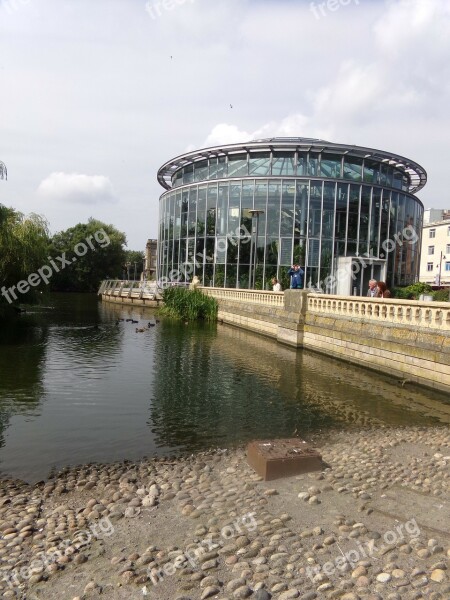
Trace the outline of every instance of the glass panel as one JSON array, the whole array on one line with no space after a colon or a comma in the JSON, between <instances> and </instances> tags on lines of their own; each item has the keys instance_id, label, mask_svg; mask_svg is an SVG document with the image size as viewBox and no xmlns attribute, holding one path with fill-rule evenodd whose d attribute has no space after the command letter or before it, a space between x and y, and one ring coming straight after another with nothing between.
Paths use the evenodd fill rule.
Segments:
<instances>
[{"instance_id":1,"label":"glass panel","mask_svg":"<svg viewBox=\"0 0 450 600\"><path fill-rule=\"evenodd\" d=\"M179 238L181 229L181 192L176 193L175 215L174 234L174 238Z\"/></svg>"},{"instance_id":2,"label":"glass panel","mask_svg":"<svg viewBox=\"0 0 450 600\"><path fill-rule=\"evenodd\" d=\"M344 156L344 178L355 181L361 181L362 177L362 158L348 156Z\"/></svg>"},{"instance_id":3,"label":"glass panel","mask_svg":"<svg viewBox=\"0 0 450 600\"><path fill-rule=\"evenodd\" d=\"M207 209L215 209L217 204L217 184L209 184L207 190L208 188L207 205Z\"/></svg>"},{"instance_id":4,"label":"glass panel","mask_svg":"<svg viewBox=\"0 0 450 600\"><path fill-rule=\"evenodd\" d=\"M264 234L266 227L267 205L268 183L267 181L255 181L254 207L255 209L262 210L265 212L259 216L259 233Z\"/></svg>"},{"instance_id":5,"label":"glass panel","mask_svg":"<svg viewBox=\"0 0 450 600\"><path fill-rule=\"evenodd\" d=\"M380 165L378 162L372 161L369 159L364 159L364 182L377 184L379 183L380 169Z\"/></svg>"},{"instance_id":6,"label":"glass panel","mask_svg":"<svg viewBox=\"0 0 450 600\"><path fill-rule=\"evenodd\" d=\"M327 293L331 293L330 284L327 279L331 274L332 263L333 249L333 244L332 240L322 240L321 246L319 279L321 286Z\"/></svg>"},{"instance_id":7,"label":"glass panel","mask_svg":"<svg viewBox=\"0 0 450 600\"><path fill-rule=\"evenodd\" d=\"M278 238L273 237L269 238L269 236L267 239L265 257L265 263L269 265L278 265Z\"/></svg>"},{"instance_id":8,"label":"glass panel","mask_svg":"<svg viewBox=\"0 0 450 600\"><path fill-rule=\"evenodd\" d=\"M280 257L279 264L283 266L291 266L292 264L293 238L281 238Z\"/></svg>"},{"instance_id":9,"label":"glass panel","mask_svg":"<svg viewBox=\"0 0 450 600\"><path fill-rule=\"evenodd\" d=\"M294 231L295 235L304 236L306 235L307 224L308 204L308 191L309 187L307 183L303 183L297 182L297 189L295 211L295 216Z\"/></svg>"},{"instance_id":10,"label":"glass panel","mask_svg":"<svg viewBox=\"0 0 450 600\"><path fill-rule=\"evenodd\" d=\"M248 175L247 154L237 154L233 155L228 155L228 177L239 177Z\"/></svg>"},{"instance_id":11,"label":"glass panel","mask_svg":"<svg viewBox=\"0 0 450 600\"><path fill-rule=\"evenodd\" d=\"M397 189L402 189L403 173L400 171L394 169L393 174L393 187Z\"/></svg>"},{"instance_id":12,"label":"glass panel","mask_svg":"<svg viewBox=\"0 0 450 600\"><path fill-rule=\"evenodd\" d=\"M335 237L341 240L346 240L347 215L348 184L343 184L339 183L337 187L336 208L335 233Z\"/></svg>"},{"instance_id":13,"label":"glass panel","mask_svg":"<svg viewBox=\"0 0 450 600\"><path fill-rule=\"evenodd\" d=\"M194 174L193 170L193 166L194 165L190 164L184 167L183 172L183 184L192 183L193 181Z\"/></svg>"},{"instance_id":14,"label":"glass panel","mask_svg":"<svg viewBox=\"0 0 450 600\"><path fill-rule=\"evenodd\" d=\"M207 211L207 215L206 232L208 236L214 236L215 234L216 211L216 209L212 208L214 209L208 209Z\"/></svg>"},{"instance_id":15,"label":"glass panel","mask_svg":"<svg viewBox=\"0 0 450 600\"><path fill-rule=\"evenodd\" d=\"M363 255L367 254L368 250L368 229L369 225L370 203L370 196L371 188L367 186L362 186L360 209L359 236L359 253Z\"/></svg>"},{"instance_id":16,"label":"glass panel","mask_svg":"<svg viewBox=\"0 0 450 600\"><path fill-rule=\"evenodd\" d=\"M282 184L281 216L280 231L280 235L292 235L293 232L294 216L295 192L296 188L294 181L289 182L285 180Z\"/></svg>"},{"instance_id":17,"label":"glass panel","mask_svg":"<svg viewBox=\"0 0 450 600\"><path fill-rule=\"evenodd\" d=\"M194 163L194 179L195 181L199 181L206 180L208 177L208 160L204 160Z\"/></svg>"},{"instance_id":18,"label":"glass panel","mask_svg":"<svg viewBox=\"0 0 450 600\"><path fill-rule=\"evenodd\" d=\"M373 188L373 192L371 210L371 216L369 248L369 253L376 256L379 256L379 226L380 222L381 200L381 188L377 188Z\"/></svg>"},{"instance_id":19,"label":"glass panel","mask_svg":"<svg viewBox=\"0 0 450 600\"><path fill-rule=\"evenodd\" d=\"M196 215L197 199L197 188L191 188L189 198L189 204L188 227L188 236L195 236Z\"/></svg>"},{"instance_id":20,"label":"glass panel","mask_svg":"<svg viewBox=\"0 0 450 600\"><path fill-rule=\"evenodd\" d=\"M249 232L251 232L252 222L252 218L251 213L248 211L253 208L253 203L254 185L253 181L249 183L243 181L242 190L241 215L241 219L240 224L244 228Z\"/></svg>"},{"instance_id":21,"label":"glass panel","mask_svg":"<svg viewBox=\"0 0 450 600\"><path fill-rule=\"evenodd\" d=\"M350 185L349 209L348 212L348 243L353 249L350 255L354 255L357 249L356 246L358 233L359 211L359 205L360 185ZM352 244L350 245L350 241Z\"/></svg>"},{"instance_id":22,"label":"glass panel","mask_svg":"<svg viewBox=\"0 0 450 600\"><path fill-rule=\"evenodd\" d=\"M238 242L236 238L228 238L227 242L227 262L230 263L237 263L238 257Z\"/></svg>"},{"instance_id":23,"label":"glass panel","mask_svg":"<svg viewBox=\"0 0 450 600\"><path fill-rule=\"evenodd\" d=\"M214 269L213 264L207 263L205 264L204 275L204 286L212 286L213 280L213 275Z\"/></svg>"},{"instance_id":24,"label":"glass panel","mask_svg":"<svg viewBox=\"0 0 450 600\"><path fill-rule=\"evenodd\" d=\"M277 182L269 181L267 211L267 235L278 236L279 231L280 213L281 182Z\"/></svg>"},{"instance_id":25,"label":"glass panel","mask_svg":"<svg viewBox=\"0 0 450 600\"><path fill-rule=\"evenodd\" d=\"M209 179L215 179L217 178L218 166L218 159L217 157L213 157L209 159Z\"/></svg>"},{"instance_id":26,"label":"glass panel","mask_svg":"<svg viewBox=\"0 0 450 600\"><path fill-rule=\"evenodd\" d=\"M272 168L272 175L277 176L290 176L295 174L295 154L292 152L281 152L273 151Z\"/></svg>"},{"instance_id":27,"label":"glass panel","mask_svg":"<svg viewBox=\"0 0 450 600\"><path fill-rule=\"evenodd\" d=\"M318 172L319 154L310 152L309 154L309 158L307 166L307 174L311 176L318 176Z\"/></svg>"},{"instance_id":28,"label":"glass panel","mask_svg":"<svg viewBox=\"0 0 450 600\"><path fill-rule=\"evenodd\" d=\"M215 258L215 262L218 264L226 264L227 237L216 237Z\"/></svg>"},{"instance_id":29,"label":"glass panel","mask_svg":"<svg viewBox=\"0 0 450 600\"><path fill-rule=\"evenodd\" d=\"M226 268L226 272L225 287L230 288L235 288L237 284L237 269L236 265L232 264L227 264Z\"/></svg>"},{"instance_id":30,"label":"glass panel","mask_svg":"<svg viewBox=\"0 0 450 600\"><path fill-rule=\"evenodd\" d=\"M324 177L341 178L341 168L342 156L324 153L321 155L320 172L321 176Z\"/></svg>"},{"instance_id":31,"label":"glass panel","mask_svg":"<svg viewBox=\"0 0 450 600\"><path fill-rule=\"evenodd\" d=\"M305 152L298 152L297 165L297 175L299 176L303 176L307 174L307 153Z\"/></svg>"},{"instance_id":32,"label":"glass panel","mask_svg":"<svg viewBox=\"0 0 450 600\"><path fill-rule=\"evenodd\" d=\"M390 208L390 193L383 190L382 197L382 206L381 219L380 242L383 249L383 244L387 241L388 231ZM380 258L387 258L386 254L384 250L382 250L380 254ZM396 203L395 208L396 210ZM394 223L395 226L395 220Z\"/></svg>"},{"instance_id":33,"label":"glass panel","mask_svg":"<svg viewBox=\"0 0 450 600\"><path fill-rule=\"evenodd\" d=\"M237 184L231 183L230 186L229 208L228 215L228 230L234 232L238 230L240 222L240 208L241 186L240 182Z\"/></svg>"},{"instance_id":34,"label":"glass panel","mask_svg":"<svg viewBox=\"0 0 450 600\"><path fill-rule=\"evenodd\" d=\"M332 238L333 236L334 225L335 205L335 192L336 184L329 182L324 182L323 214L322 221L322 238Z\"/></svg>"},{"instance_id":35,"label":"glass panel","mask_svg":"<svg viewBox=\"0 0 450 600\"><path fill-rule=\"evenodd\" d=\"M182 185L183 181L183 170L181 169L175 172L175 173L172 177L172 185L175 187Z\"/></svg>"},{"instance_id":36,"label":"glass panel","mask_svg":"<svg viewBox=\"0 0 450 600\"><path fill-rule=\"evenodd\" d=\"M253 209L254 182L255 181L244 181L242 187L242 208Z\"/></svg>"},{"instance_id":37,"label":"glass panel","mask_svg":"<svg viewBox=\"0 0 450 600\"><path fill-rule=\"evenodd\" d=\"M225 265L221 264L216 264L214 276L214 286L217 287L224 287L225 281Z\"/></svg>"},{"instance_id":38,"label":"glass panel","mask_svg":"<svg viewBox=\"0 0 450 600\"><path fill-rule=\"evenodd\" d=\"M322 205L322 182L318 181L311 181L310 195L309 218L309 236L320 236L321 227Z\"/></svg>"},{"instance_id":39,"label":"glass panel","mask_svg":"<svg viewBox=\"0 0 450 600\"><path fill-rule=\"evenodd\" d=\"M249 174L256 176L266 176L270 174L270 153L268 152L266 153L260 153L250 154L249 163Z\"/></svg>"},{"instance_id":40,"label":"glass panel","mask_svg":"<svg viewBox=\"0 0 450 600\"><path fill-rule=\"evenodd\" d=\"M240 262L238 272L238 280L239 288L242 289L248 289L251 287L249 278L250 274L249 266L250 265L246 264L245 265Z\"/></svg>"},{"instance_id":41,"label":"glass panel","mask_svg":"<svg viewBox=\"0 0 450 600\"><path fill-rule=\"evenodd\" d=\"M222 184L222 182L219 186L217 216L217 233L221 235L226 235L228 231L227 226L228 202L228 183Z\"/></svg>"},{"instance_id":42,"label":"glass panel","mask_svg":"<svg viewBox=\"0 0 450 600\"><path fill-rule=\"evenodd\" d=\"M218 158L217 173L217 178L223 178L227 176L227 167L228 169L227 163L226 156L219 156Z\"/></svg>"},{"instance_id":43,"label":"glass panel","mask_svg":"<svg viewBox=\"0 0 450 600\"><path fill-rule=\"evenodd\" d=\"M203 273L205 258L204 254L205 250L205 242L204 237L197 237L196 242L196 260L194 265L194 269L195 273L200 279L203 283Z\"/></svg>"},{"instance_id":44,"label":"glass panel","mask_svg":"<svg viewBox=\"0 0 450 600\"><path fill-rule=\"evenodd\" d=\"M246 265L250 264L250 250L251 244L247 238L241 238L239 241L239 264L241 265L246 264Z\"/></svg>"},{"instance_id":45,"label":"glass panel","mask_svg":"<svg viewBox=\"0 0 450 600\"><path fill-rule=\"evenodd\" d=\"M309 242L307 262L308 262L308 267L315 266L319 266L320 254L320 239L310 239Z\"/></svg>"},{"instance_id":46,"label":"glass panel","mask_svg":"<svg viewBox=\"0 0 450 600\"><path fill-rule=\"evenodd\" d=\"M204 212L206 209L206 202L207 188L204 184L203 186L199 186L198 191L198 211Z\"/></svg>"}]
</instances>

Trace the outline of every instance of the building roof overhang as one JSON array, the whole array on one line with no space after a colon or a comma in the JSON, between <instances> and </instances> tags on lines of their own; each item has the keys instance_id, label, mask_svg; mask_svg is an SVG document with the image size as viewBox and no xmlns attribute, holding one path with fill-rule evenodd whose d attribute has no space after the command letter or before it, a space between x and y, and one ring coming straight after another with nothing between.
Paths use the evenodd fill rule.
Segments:
<instances>
[{"instance_id":1,"label":"building roof overhang","mask_svg":"<svg viewBox=\"0 0 450 600\"><path fill-rule=\"evenodd\" d=\"M285 138L271 138L255 140L243 143L223 145L200 149L182 154L164 163L158 171L158 182L167 190L172 189L172 178L175 172L187 165L213 157L224 156L241 152L288 151L296 150L303 151L313 151L318 152L327 151L337 154L349 155L362 158L371 159L377 162L388 164L404 171L410 178L409 192L414 194L425 186L427 179L427 175L425 169L415 162L402 156L385 151L353 145L345 145L312 138L289 137Z\"/></svg>"}]
</instances>

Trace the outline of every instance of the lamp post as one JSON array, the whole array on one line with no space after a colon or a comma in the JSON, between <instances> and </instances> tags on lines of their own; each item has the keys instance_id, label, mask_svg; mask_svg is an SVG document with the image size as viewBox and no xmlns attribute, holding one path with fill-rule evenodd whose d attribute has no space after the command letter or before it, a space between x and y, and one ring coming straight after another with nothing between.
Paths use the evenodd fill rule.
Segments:
<instances>
[{"instance_id":1,"label":"lamp post","mask_svg":"<svg viewBox=\"0 0 450 600\"><path fill-rule=\"evenodd\" d=\"M252 230L251 241L250 256L249 279L249 289L255 289L256 279L257 254L258 240L259 215L264 214L264 210L258 209L252 209L248 211L252 218ZM253 244L253 232L255 232L255 244ZM253 227L253 220L256 216L256 223Z\"/></svg>"},{"instance_id":2,"label":"lamp post","mask_svg":"<svg viewBox=\"0 0 450 600\"><path fill-rule=\"evenodd\" d=\"M130 278L130 270L131 262L126 262L127 272L127 279L129 282Z\"/></svg>"},{"instance_id":3,"label":"lamp post","mask_svg":"<svg viewBox=\"0 0 450 600\"><path fill-rule=\"evenodd\" d=\"M440 253L440 258L439 265L436 265L439 267L438 280L437 284L440 288L441 284L441 277L442 261L447 259L446 258L445 255L444 256L442 250Z\"/></svg>"}]
</instances>

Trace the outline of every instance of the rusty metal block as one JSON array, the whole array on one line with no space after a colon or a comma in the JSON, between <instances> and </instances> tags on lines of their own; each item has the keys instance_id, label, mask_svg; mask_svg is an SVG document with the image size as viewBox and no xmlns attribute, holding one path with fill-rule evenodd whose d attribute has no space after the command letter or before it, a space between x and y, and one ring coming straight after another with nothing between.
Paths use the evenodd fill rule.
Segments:
<instances>
[{"instance_id":1,"label":"rusty metal block","mask_svg":"<svg viewBox=\"0 0 450 600\"><path fill-rule=\"evenodd\" d=\"M309 446L305 441L298 438L293 438L289 439L263 440L253 441L247 445L247 463L266 481L283 477L287 477L313 471L321 470L323 467L321 455L314 449Z\"/></svg>"}]
</instances>

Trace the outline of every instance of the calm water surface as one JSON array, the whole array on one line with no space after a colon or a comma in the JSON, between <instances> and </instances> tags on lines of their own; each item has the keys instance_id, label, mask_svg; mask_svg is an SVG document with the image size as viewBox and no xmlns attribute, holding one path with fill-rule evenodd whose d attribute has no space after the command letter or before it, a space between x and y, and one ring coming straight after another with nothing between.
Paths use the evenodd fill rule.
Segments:
<instances>
[{"instance_id":1,"label":"calm water surface","mask_svg":"<svg viewBox=\"0 0 450 600\"><path fill-rule=\"evenodd\" d=\"M375 424L398 425L419 424L430 425L450 422L449 397L407 385L403 389L396 380L306 351L296 351L250 333L219 325L181 324L163 320L143 333L135 333L136 325L124 322L114 324L118 317L139 319L139 328L156 319L152 310L100 303L94 295L55 295L49 306L35 308L11 325L0 324L0 473L31 481L42 479L63 466L96 461L104 462L202 449L214 446L225 447L255 438L288 436L339 427L343 428Z\"/></svg>"}]
</instances>

